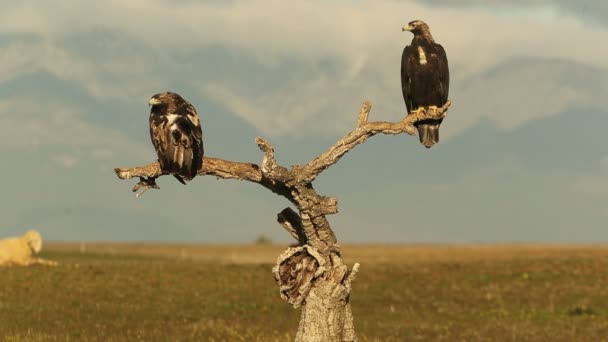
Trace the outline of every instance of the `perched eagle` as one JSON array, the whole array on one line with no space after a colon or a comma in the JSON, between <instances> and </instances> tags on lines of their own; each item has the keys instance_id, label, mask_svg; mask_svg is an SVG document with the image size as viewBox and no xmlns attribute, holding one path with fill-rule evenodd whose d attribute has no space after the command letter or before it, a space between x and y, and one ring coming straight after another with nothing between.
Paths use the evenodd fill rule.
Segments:
<instances>
[{"instance_id":1,"label":"perched eagle","mask_svg":"<svg viewBox=\"0 0 608 342\"><path fill-rule=\"evenodd\" d=\"M195 107L176 93L164 92L151 97L149 103L151 107L149 120L150 126L150 136L158 156L161 169L165 174L173 174L182 184L193 179L202 165L202 160L204 152L202 138L202 131L200 121Z\"/></svg>"},{"instance_id":2,"label":"perched eagle","mask_svg":"<svg viewBox=\"0 0 608 342\"><path fill-rule=\"evenodd\" d=\"M401 63L401 79L403 96L408 113L414 112L421 108L441 107L448 101L449 83L449 72L447 56L443 47L435 42L426 23L416 19L404 26L401 31L411 31L414 35L411 44L406 46L403 51ZM415 123L421 144L428 148L439 142L439 127L443 119L438 120L423 120Z\"/></svg>"}]
</instances>

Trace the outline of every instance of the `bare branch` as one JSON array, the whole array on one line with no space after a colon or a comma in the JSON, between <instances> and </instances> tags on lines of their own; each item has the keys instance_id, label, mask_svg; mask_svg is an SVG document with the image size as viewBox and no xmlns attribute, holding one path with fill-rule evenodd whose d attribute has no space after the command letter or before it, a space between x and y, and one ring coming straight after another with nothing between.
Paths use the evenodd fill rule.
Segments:
<instances>
[{"instance_id":1,"label":"bare branch","mask_svg":"<svg viewBox=\"0 0 608 342\"><path fill-rule=\"evenodd\" d=\"M253 182L260 182L262 178L262 174L258 165L252 163L236 162L229 161L217 158L203 157L203 166L198 172L199 175L210 175L225 179L234 179L247 180ZM163 175L158 161L142 166L119 168L114 168L115 172L120 179L128 179L136 177L158 177Z\"/></svg>"},{"instance_id":2,"label":"bare branch","mask_svg":"<svg viewBox=\"0 0 608 342\"><path fill-rule=\"evenodd\" d=\"M367 124L368 120L369 113L371 110L371 104L369 101L365 101L362 105L360 111L357 122L357 128L360 128Z\"/></svg>"},{"instance_id":3,"label":"bare branch","mask_svg":"<svg viewBox=\"0 0 608 342\"><path fill-rule=\"evenodd\" d=\"M409 114L402 120L398 122L367 122L368 117L371 109L371 104L367 101L362 104L359 115L356 129L346 135L327 150L304 166L302 171L299 175L298 181L310 183L323 171L340 160L344 155L358 145L364 142L369 138L377 134L390 134L394 135L404 133L411 135L415 135L415 129L413 125L415 122L426 119L436 119L443 118L447 115L447 111L451 104L450 100L442 108L432 109L427 111L423 109Z\"/></svg>"},{"instance_id":4,"label":"bare branch","mask_svg":"<svg viewBox=\"0 0 608 342\"><path fill-rule=\"evenodd\" d=\"M197 174L202 175L211 175L223 179L234 179L245 180L258 183L262 181L263 176L258 165L250 163L234 162L216 158L204 157L202 167ZM115 168L115 172L120 179L128 179L136 177L140 177L140 182L136 184L132 191L136 192L141 189L144 189L135 196L139 196L149 188L159 189L154 180L163 175L158 161L143 166L120 168Z\"/></svg>"},{"instance_id":5,"label":"bare branch","mask_svg":"<svg viewBox=\"0 0 608 342\"><path fill-rule=\"evenodd\" d=\"M288 181L290 177L290 173L286 168L279 165L276 160L274 154L274 147L267 141L261 137L257 137L255 141L258 146L264 153L264 157L262 163L261 170L263 174L273 181L279 181L284 183Z\"/></svg>"},{"instance_id":6,"label":"bare branch","mask_svg":"<svg viewBox=\"0 0 608 342\"><path fill-rule=\"evenodd\" d=\"M356 276L359 271L360 265L359 263L355 263L353 266L351 271L349 275L346 280L345 279L344 285L349 293L351 292L352 288L352 283L356 278Z\"/></svg>"},{"instance_id":7,"label":"bare branch","mask_svg":"<svg viewBox=\"0 0 608 342\"><path fill-rule=\"evenodd\" d=\"M268 141L258 136L255 140L259 148L264 152L264 156L261 169L263 174L270 174L272 170L278 167L276 160L274 156L274 148Z\"/></svg>"},{"instance_id":8,"label":"bare branch","mask_svg":"<svg viewBox=\"0 0 608 342\"><path fill-rule=\"evenodd\" d=\"M295 211L290 208L286 208L277 215L277 221L298 241L301 246L307 243L307 239L306 235L303 230L301 218Z\"/></svg>"},{"instance_id":9,"label":"bare branch","mask_svg":"<svg viewBox=\"0 0 608 342\"><path fill-rule=\"evenodd\" d=\"M320 204L321 208L321 212L323 215L327 215L334 214L338 213L338 203L336 198L330 197L321 196L321 200Z\"/></svg>"},{"instance_id":10,"label":"bare branch","mask_svg":"<svg viewBox=\"0 0 608 342\"><path fill-rule=\"evenodd\" d=\"M262 180L263 176L259 166L253 163L228 161L223 159L204 157L202 168L198 172L199 175L211 175L223 179L238 179L258 183Z\"/></svg>"},{"instance_id":11,"label":"bare branch","mask_svg":"<svg viewBox=\"0 0 608 342\"><path fill-rule=\"evenodd\" d=\"M157 177L163 174L160 169L160 165L157 161L144 166L121 168L116 168L114 169L117 175L120 179L128 179L136 177Z\"/></svg>"}]
</instances>

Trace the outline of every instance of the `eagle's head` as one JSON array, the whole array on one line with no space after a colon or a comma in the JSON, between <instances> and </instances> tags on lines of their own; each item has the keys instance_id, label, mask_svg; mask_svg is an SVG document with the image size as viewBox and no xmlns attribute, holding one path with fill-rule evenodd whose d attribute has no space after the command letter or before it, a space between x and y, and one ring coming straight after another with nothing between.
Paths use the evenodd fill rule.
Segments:
<instances>
[{"instance_id":1,"label":"eagle's head","mask_svg":"<svg viewBox=\"0 0 608 342\"><path fill-rule=\"evenodd\" d=\"M163 108L172 107L176 107L185 101L180 95L172 92L164 92L153 95L150 99L149 102L152 111L157 110Z\"/></svg>"},{"instance_id":2,"label":"eagle's head","mask_svg":"<svg viewBox=\"0 0 608 342\"><path fill-rule=\"evenodd\" d=\"M412 32L415 36L417 35L430 36L430 30L428 24L421 20L415 20L410 22L402 27L402 31L408 31Z\"/></svg>"}]
</instances>

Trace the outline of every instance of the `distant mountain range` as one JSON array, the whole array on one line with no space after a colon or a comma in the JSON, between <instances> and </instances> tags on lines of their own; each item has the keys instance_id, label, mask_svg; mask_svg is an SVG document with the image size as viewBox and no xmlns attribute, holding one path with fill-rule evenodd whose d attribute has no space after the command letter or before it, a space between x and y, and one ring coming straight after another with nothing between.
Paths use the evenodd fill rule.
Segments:
<instances>
[{"instance_id":1,"label":"distant mountain range","mask_svg":"<svg viewBox=\"0 0 608 342\"><path fill-rule=\"evenodd\" d=\"M319 178L316 186L320 193L339 197L342 218L331 219L350 226L340 228L346 241L387 240L406 242L418 239L438 241L477 241L567 238L571 232L558 224L584 219L593 228L602 216L602 209L566 192L560 184L566 178L549 178L556 170L568 174L593 170L607 154L603 128L608 125L608 111L601 109L607 78L605 72L566 61L527 59L514 59L479 76L454 84L454 106L442 127L444 134L440 143L428 151L419 145L416 137L396 136L375 137L351 152ZM146 162L154 158L147 131L147 98L102 101L88 94L77 82L61 80L48 73L37 71L0 85L0 101L17 98L36 105L1 109L0 123L10 119L11 125L0 130L18 130L18 118L49 120L45 107L69 107L82 111L76 118L86 124L115 132L124 140L104 147L113 153L105 159L91 158L91 149L97 147L47 144L19 148L18 144L0 146L0 157L5 165L0 180L0 223L2 235L19 233L28 228L39 228L50 240L250 241L263 232L279 240L288 238L275 223L274 215L287 205L282 199L255 186L203 178L185 187L166 177L160 180L161 192L152 192L137 200L133 199L130 187L136 182L118 181L111 168ZM261 132L215 101L193 95L197 91L187 88L203 119L207 155L236 160L258 162L262 156L252 140ZM305 130L296 136L271 137L279 161L288 164L305 162L330 146L345 132L336 132L333 136ZM566 99L563 109L555 113L534 114L532 119L515 124L501 119L511 111L540 110L544 98L561 98L557 93L566 89L582 90L587 97ZM493 177L487 173L512 161L522 164L525 174L511 181L509 168ZM504 229L506 223L488 224L506 219L510 210L519 214L518 229ZM539 208L532 211L525 192L543 179L549 179L542 187L533 187ZM526 222L543 222L557 229L552 236L548 229L530 230L522 226ZM581 208L579 213L556 212L551 218L547 213L572 204ZM68 155L77 161L69 167L53 161L57 155ZM370 236L366 228L377 223L383 227L383 236ZM516 93L489 99L495 91L508 91L514 86L522 87ZM501 110L491 113L472 112L499 106L502 98L510 99ZM599 236L594 230L584 230L576 238ZM520 85L512 83L526 73L529 78ZM453 132L454 127L468 120L470 125ZM429 210L431 201L438 201L436 214ZM537 85L528 83L530 78L546 78ZM486 172L486 180L475 179L474 173ZM528 107L515 102L519 95ZM129 152L130 144L136 144L138 149ZM410 214L405 225L401 214ZM33 138L25 134L21 139Z\"/></svg>"}]
</instances>

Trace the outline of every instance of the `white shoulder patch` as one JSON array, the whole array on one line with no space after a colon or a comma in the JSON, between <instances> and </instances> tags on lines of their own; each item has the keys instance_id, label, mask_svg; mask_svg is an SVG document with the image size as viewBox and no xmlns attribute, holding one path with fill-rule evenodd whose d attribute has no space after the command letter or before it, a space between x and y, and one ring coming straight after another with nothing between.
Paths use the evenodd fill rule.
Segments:
<instances>
[{"instance_id":1,"label":"white shoulder patch","mask_svg":"<svg viewBox=\"0 0 608 342\"><path fill-rule=\"evenodd\" d=\"M419 57L419 64L423 65L427 64L427 61L425 52L423 48L419 46L417 49L418 49Z\"/></svg>"},{"instance_id":2,"label":"white shoulder patch","mask_svg":"<svg viewBox=\"0 0 608 342\"><path fill-rule=\"evenodd\" d=\"M168 124L168 125L172 125L178 117L178 116L179 115L170 113L166 115L167 120Z\"/></svg>"},{"instance_id":3,"label":"white shoulder patch","mask_svg":"<svg viewBox=\"0 0 608 342\"><path fill-rule=\"evenodd\" d=\"M200 123L197 115L192 114L188 114L187 116L190 121L196 126L199 126Z\"/></svg>"}]
</instances>

